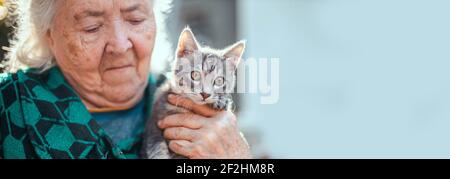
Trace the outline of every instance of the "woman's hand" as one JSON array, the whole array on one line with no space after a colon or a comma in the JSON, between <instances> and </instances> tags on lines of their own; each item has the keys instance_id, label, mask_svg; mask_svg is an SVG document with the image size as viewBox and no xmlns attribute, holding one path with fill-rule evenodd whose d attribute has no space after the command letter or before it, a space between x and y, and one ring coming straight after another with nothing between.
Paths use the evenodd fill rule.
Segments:
<instances>
[{"instance_id":1,"label":"woman's hand","mask_svg":"<svg viewBox=\"0 0 450 179\"><path fill-rule=\"evenodd\" d=\"M250 149L245 139L242 135L238 128L236 117L232 112L226 111L217 111L205 105L198 105L188 99L173 95L169 95L168 100L171 104L188 109L194 113L178 114L168 116L159 122L158 126L164 130L164 137L171 142L169 142L169 148L174 152L192 159L215 159L222 158L231 159L236 158L238 159L251 158L251 154Z\"/></svg>"}]
</instances>

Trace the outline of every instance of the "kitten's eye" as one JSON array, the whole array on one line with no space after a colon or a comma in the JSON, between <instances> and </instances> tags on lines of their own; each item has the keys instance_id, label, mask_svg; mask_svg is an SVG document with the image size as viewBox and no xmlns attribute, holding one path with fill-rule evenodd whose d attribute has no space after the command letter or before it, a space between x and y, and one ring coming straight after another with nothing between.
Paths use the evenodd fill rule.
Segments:
<instances>
[{"instance_id":1,"label":"kitten's eye","mask_svg":"<svg viewBox=\"0 0 450 179\"><path fill-rule=\"evenodd\" d=\"M219 86L220 87L224 85L224 78L223 77L219 77L215 79L214 84L215 86Z\"/></svg>"},{"instance_id":2,"label":"kitten's eye","mask_svg":"<svg viewBox=\"0 0 450 179\"><path fill-rule=\"evenodd\" d=\"M192 80L197 81L199 81L201 76L200 72L196 71L192 71L191 74L191 76Z\"/></svg>"}]
</instances>

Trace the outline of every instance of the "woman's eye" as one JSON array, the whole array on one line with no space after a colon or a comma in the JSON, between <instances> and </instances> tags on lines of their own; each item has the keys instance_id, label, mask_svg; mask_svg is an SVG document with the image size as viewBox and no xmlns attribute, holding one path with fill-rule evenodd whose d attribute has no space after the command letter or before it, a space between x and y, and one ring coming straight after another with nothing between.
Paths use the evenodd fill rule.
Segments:
<instances>
[{"instance_id":1,"label":"woman's eye","mask_svg":"<svg viewBox=\"0 0 450 179\"><path fill-rule=\"evenodd\" d=\"M85 32L90 33L94 33L98 31L99 31L99 30L101 26L91 26L93 27L89 27L85 29Z\"/></svg>"},{"instance_id":2,"label":"woman's eye","mask_svg":"<svg viewBox=\"0 0 450 179\"><path fill-rule=\"evenodd\" d=\"M134 19L129 21L130 23L130 24L134 25L138 25L145 21L145 19Z\"/></svg>"},{"instance_id":3,"label":"woman's eye","mask_svg":"<svg viewBox=\"0 0 450 179\"><path fill-rule=\"evenodd\" d=\"M219 77L215 79L214 84L215 86L219 86L219 87L224 85L224 78L223 77Z\"/></svg>"},{"instance_id":4,"label":"woman's eye","mask_svg":"<svg viewBox=\"0 0 450 179\"><path fill-rule=\"evenodd\" d=\"M197 81L199 81L201 76L200 72L196 71L192 71L191 74L191 76L192 80Z\"/></svg>"}]
</instances>

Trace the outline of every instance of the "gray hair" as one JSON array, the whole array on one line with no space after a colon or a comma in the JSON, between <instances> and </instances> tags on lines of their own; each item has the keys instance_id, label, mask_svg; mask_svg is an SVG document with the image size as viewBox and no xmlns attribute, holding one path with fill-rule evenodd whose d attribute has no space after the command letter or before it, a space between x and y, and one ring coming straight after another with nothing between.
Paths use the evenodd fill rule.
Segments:
<instances>
[{"instance_id":1,"label":"gray hair","mask_svg":"<svg viewBox=\"0 0 450 179\"><path fill-rule=\"evenodd\" d=\"M11 42L11 47L6 50L8 51L4 65L8 72L15 72L18 70L28 68L35 68L42 72L56 65L53 55L45 38L46 33L51 27L56 10L56 0L14 0L18 9L16 9L18 16L16 20L17 25L14 37ZM172 0L150 0L153 4L153 5L157 26L157 35L155 45L155 49L159 41L163 41L166 39L164 20L166 16L170 11L172 6Z\"/></svg>"}]
</instances>

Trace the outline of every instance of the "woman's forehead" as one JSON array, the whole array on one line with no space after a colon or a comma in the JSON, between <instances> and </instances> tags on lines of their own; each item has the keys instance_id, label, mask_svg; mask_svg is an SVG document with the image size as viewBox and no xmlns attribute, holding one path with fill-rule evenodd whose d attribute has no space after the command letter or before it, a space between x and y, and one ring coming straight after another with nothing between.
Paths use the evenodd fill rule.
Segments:
<instances>
[{"instance_id":1,"label":"woman's forehead","mask_svg":"<svg viewBox=\"0 0 450 179\"><path fill-rule=\"evenodd\" d=\"M123 13L127 13L131 12L138 11L145 13L150 12L152 5L151 0L67 0L65 1L59 1L60 3L64 2L59 7L66 10L70 10L72 15L74 15L75 19L81 19L85 17L106 15L112 13L118 12Z\"/></svg>"}]
</instances>

